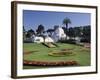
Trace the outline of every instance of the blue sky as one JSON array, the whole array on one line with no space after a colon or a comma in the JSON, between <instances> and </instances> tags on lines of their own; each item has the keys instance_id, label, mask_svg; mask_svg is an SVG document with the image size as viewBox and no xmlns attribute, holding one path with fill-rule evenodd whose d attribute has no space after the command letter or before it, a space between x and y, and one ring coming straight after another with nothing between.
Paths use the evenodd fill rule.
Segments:
<instances>
[{"instance_id":1,"label":"blue sky","mask_svg":"<svg viewBox=\"0 0 100 80\"><path fill-rule=\"evenodd\" d=\"M75 27L79 26L90 25L91 23L91 14L89 13L82 13L68 12L58 12L44 11L39 11L27 10L23 10L23 25L24 25L26 30L32 29L35 30L37 29L38 25L42 24L45 28L46 31L48 28L53 28L55 24L56 25L64 26L62 23L64 19L64 18L68 17L71 21L71 25L70 23L69 27Z\"/></svg>"}]
</instances>

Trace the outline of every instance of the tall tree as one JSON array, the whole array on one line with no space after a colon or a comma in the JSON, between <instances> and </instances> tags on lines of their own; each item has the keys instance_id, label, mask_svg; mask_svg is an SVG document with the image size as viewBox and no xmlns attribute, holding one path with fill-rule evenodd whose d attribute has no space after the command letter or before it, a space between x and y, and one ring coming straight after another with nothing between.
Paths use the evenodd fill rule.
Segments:
<instances>
[{"instance_id":1,"label":"tall tree","mask_svg":"<svg viewBox=\"0 0 100 80\"><path fill-rule=\"evenodd\" d=\"M54 29L49 29L48 28L47 32L47 34L48 32L50 37L54 31Z\"/></svg>"},{"instance_id":2,"label":"tall tree","mask_svg":"<svg viewBox=\"0 0 100 80\"><path fill-rule=\"evenodd\" d=\"M71 20L70 19L66 17L63 21L63 23L66 27L64 31L64 33L65 31L67 36L68 32L68 24L71 24ZM66 38L67 38L67 37L66 36Z\"/></svg>"},{"instance_id":3,"label":"tall tree","mask_svg":"<svg viewBox=\"0 0 100 80\"><path fill-rule=\"evenodd\" d=\"M66 25L66 29L68 29L68 24L71 24L71 20L70 19L66 17L63 21L63 24Z\"/></svg>"},{"instance_id":4,"label":"tall tree","mask_svg":"<svg viewBox=\"0 0 100 80\"><path fill-rule=\"evenodd\" d=\"M44 31L44 27L41 23L38 27L37 31L36 29L37 35L41 35Z\"/></svg>"},{"instance_id":5,"label":"tall tree","mask_svg":"<svg viewBox=\"0 0 100 80\"><path fill-rule=\"evenodd\" d=\"M88 42L90 42L91 36L91 27L90 29L91 26L89 24L88 26L84 26L83 29L83 38Z\"/></svg>"},{"instance_id":6,"label":"tall tree","mask_svg":"<svg viewBox=\"0 0 100 80\"><path fill-rule=\"evenodd\" d=\"M27 31L30 32L28 33L35 34L34 30L32 29L31 29Z\"/></svg>"},{"instance_id":7,"label":"tall tree","mask_svg":"<svg viewBox=\"0 0 100 80\"><path fill-rule=\"evenodd\" d=\"M36 35L35 34L34 30L31 29L27 31L27 35L26 36L27 38L31 38L32 35Z\"/></svg>"}]
</instances>

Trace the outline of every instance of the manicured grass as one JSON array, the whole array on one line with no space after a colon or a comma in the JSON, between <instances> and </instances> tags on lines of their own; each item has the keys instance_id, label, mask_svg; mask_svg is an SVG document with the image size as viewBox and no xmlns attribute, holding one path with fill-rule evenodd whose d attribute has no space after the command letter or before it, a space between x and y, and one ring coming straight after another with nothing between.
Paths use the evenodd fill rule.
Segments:
<instances>
[{"instance_id":1,"label":"manicured grass","mask_svg":"<svg viewBox=\"0 0 100 80\"><path fill-rule=\"evenodd\" d=\"M31 53L26 55L25 53L24 54L24 60L28 60L32 61L36 60L34 61L49 61L47 62L52 61L68 61L73 60L77 61L80 65L81 66L89 66L90 64L90 60L91 62L90 57L90 49L88 48L84 48L84 47L73 44L59 43L57 43L58 47L53 48L49 48L43 45L44 44L30 43L24 43L23 48L24 52L30 52L28 51L31 51ZM70 50L74 55L67 56L66 54L66 56L62 56L58 57L48 55L48 53L54 52L55 51L59 51L63 49L70 49ZM39 68L35 66L24 66L24 69L29 69L27 68L31 69L34 68Z\"/></svg>"}]
</instances>

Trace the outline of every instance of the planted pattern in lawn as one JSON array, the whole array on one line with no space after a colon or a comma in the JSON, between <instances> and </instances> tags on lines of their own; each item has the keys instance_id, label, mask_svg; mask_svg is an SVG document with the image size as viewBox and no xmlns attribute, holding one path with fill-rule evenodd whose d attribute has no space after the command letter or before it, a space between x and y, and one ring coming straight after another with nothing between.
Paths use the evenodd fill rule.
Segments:
<instances>
[{"instance_id":1,"label":"planted pattern in lawn","mask_svg":"<svg viewBox=\"0 0 100 80\"><path fill-rule=\"evenodd\" d=\"M81 65L79 66L89 66L90 64L90 60L91 62L90 57L90 48L86 48L82 46L80 46L73 44L59 43L57 43L58 47L53 48L49 48L43 45L44 44L30 43L24 43L23 47L24 53L24 60L33 61L40 61L45 62L45 61L49 62L53 62L54 60L54 62L65 61L73 61L71 60L76 61ZM47 55L53 52L66 51L66 50L71 52L71 53L75 55L67 55L56 57L57 56L53 56ZM29 68L27 69L31 68L29 69L36 68L36 65L35 67L33 66L25 66L24 64L24 69ZM26 55L25 51L26 52L30 52L30 54Z\"/></svg>"}]
</instances>

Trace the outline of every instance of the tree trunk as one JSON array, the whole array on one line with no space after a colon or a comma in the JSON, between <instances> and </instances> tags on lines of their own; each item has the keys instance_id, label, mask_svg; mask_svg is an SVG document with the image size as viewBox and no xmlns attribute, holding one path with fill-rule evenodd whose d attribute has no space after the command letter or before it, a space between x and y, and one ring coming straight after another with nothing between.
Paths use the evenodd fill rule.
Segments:
<instances>
[{"instance_id":1,"label":"tree trunk","mask_svg":"<svg viewBox=\"0 0 100 80\"><path fill-rule=\"evenodd\" d=\"M66 24L66 31L68 28L68 24Z\"/></svg>"},{"instance_id":2,"label":"tree trunk","mask_svg":"<svg viewBox=\"0 0 100 80\"><path fill-rule=\"evenodd\" d=\"M68 28L68 24L66 24L66 40L67 38Z\"/></svg>"}]
</instances>

